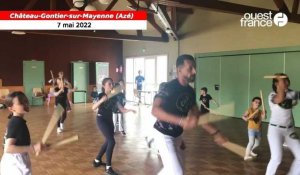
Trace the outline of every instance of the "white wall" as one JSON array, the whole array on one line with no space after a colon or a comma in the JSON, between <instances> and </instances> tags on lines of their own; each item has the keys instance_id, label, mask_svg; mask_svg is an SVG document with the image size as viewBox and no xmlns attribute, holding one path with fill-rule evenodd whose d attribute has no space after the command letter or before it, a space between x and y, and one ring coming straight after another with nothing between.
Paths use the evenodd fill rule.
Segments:
<instances>
[{"instance_id":1,"label":"white wall","mask_svg":"<svg viewBox=\"0 0 300 175\"><path fill-rule=\"evenodd\" d=\"M168 54L169 60L168 67L169 65L168 71L171 71L179 54L189 54L213 52L239 50L245 50L261 48L265 48L284 47L300 45L300 37L299 33L300 29L300 24L289 23L284 27L280 28L276 26L269 28L244 28L240 26L240 19L243 16L204 10L195 10L193 15L189 17L180 29L184 36L179 42L170 41L169 43L149 42L143 42L123 41L123 52L124 58L132 56L165 54ZM146 52L142 52L144 48Z\"/></svg>"}]
</instances>

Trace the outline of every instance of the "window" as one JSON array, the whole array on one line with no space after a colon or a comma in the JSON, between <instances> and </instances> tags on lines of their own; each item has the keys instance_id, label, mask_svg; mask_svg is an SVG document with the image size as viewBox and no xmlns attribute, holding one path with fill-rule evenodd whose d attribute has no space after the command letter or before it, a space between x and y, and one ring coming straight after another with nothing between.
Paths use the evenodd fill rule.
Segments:
<instances>
[{"instance_id":1,"label":"window","mask_svg":"<svg viewBox=\"0 0 300 175\"><path fill-rule=\"evenodd\" d=\"M126 77L126 82L128 82L133 83L134 81L134 67L133 60L132 58L128 58L127 60L126 58L126 67L125 71Z\"/></svg>"},{"instance_id":2,"label":"window","mask_svg":"<svg viewBox=\"0 0 300 175\"><path fill-rule=\"evenodd\" d=\"M167 61L167 56L165 55L161 56L159 56L158 55L156 64L157 72L156 76L157 76L156 80L159 85L162 82L166 82L167 80L167 66L168 68Z\"/></svg>"},{"instance_id":3,"label":"window","mask_svg":"<svg viewBox=\"0 0 300 175\"><path fill-rule=\"evenodd\" d=\"M141 70L141 75L144 76L145 80L143 84L143 91L154 91L158 90L159 85L161 82L165 82L167 81L168 59L167 55L159 55L157 56L148 56L142 57L126 58L126 69L125 73L126 89L126 96L127 100L134 101L135 99L133 91L134 87L136 90L135 78L138 74L138 71ZM149 102L153 100L151 96L145 96L145 101Z\"/></svg>"}]
</instances>

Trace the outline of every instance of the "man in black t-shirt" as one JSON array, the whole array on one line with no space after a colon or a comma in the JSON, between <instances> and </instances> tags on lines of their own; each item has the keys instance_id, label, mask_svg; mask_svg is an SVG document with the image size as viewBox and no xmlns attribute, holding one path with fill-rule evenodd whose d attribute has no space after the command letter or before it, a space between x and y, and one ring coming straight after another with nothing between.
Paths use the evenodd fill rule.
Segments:
<instances>
[{"instance_id":1,"label":"man in black t-shirt","mask_svg":"<svg viewBox=\"0 0 300 175\"><path fill-rule=\"evenodd\" d=\"M200 93L200 99L199 97L200 105L200 110L201 114L204 114L209 112L210 111L209 107L210 109L210 101L213 101L218 107L218 103L212 98L210 94L207 94L207 90L208 91L206 87L202 87L204 88L201 88Z\"/></svg>"},{"instance_id":2,"label":"man in black t-shirt","mask_svg":"<svg viewBox=\"0 0 300 175\"><path fill-rule=\"evenodd\" d=\"M182 55L177 58L176 64L177 72L177 78L166 83L154 98L152 113L157 119L156 123L154 124L155 132L155 139L156 145L159 150L164 168L159 174L184 175L182 150L185 148L184 143L181 137L184 129L191 129L197 126L200 112L196 104L196 96L193 88L189 86L189 83L194 81L196 73L195 66L195 61L192 55ZM225 143L226 139L220 133L216 128L209 124L202 124L203 129L213 136L216 143L221 144Z\"/></svg>"}]
</instances>

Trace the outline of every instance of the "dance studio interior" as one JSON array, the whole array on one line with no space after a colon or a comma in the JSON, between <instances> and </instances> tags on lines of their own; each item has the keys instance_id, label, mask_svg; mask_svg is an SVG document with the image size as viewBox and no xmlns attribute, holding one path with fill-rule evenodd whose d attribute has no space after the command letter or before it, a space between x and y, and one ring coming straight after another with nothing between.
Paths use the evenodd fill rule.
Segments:
<instances>
[{"instance_id":1,"label":"dance studio interior","mask_svg":"<svg viewBox=\"0 0 300 175\"><path fill-rule=\"evenodd\" d=\"M0 135L2 146L0 150L1 175L177 175L300 175L300 108L298 102L300 98L300 68L300 19L299 0L108 0L0 0ZM105 29L74 30L32 29L7 29L3 26L8 23L3 14L17 12L28 12L38 13L49 12L54 13L115 12L142 12L146 17L144 21L147 29ZM71 23L65 23L64 27L71 27ZM17 24L20 19L12 20Z\"/></svg>"}]
</instances>

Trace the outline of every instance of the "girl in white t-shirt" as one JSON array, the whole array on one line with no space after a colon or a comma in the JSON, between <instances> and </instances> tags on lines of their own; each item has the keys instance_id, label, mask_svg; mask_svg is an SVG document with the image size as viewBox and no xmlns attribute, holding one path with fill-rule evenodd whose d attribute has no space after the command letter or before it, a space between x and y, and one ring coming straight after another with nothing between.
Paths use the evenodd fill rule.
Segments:
<instances>
[{"instance_id":1,"label":"girl in white t-shirt","mask_svg":"<svg viewBox=\"0 0 300 175\"><path fill-rule=\"evenodd\" d=\"M267 168L266 175L275 175L276 171L282 160L282 151L284 142L288 145L295 158L289 171L287 174L290 175L300 175L300 143L299 138L296 133L294 127L294 120L292 110L293 106L297 105L297 101L299 98L299 93L289 89L290 81L287 75L282 73L274 74L278 77L273 79L272 87L274 91L269 94L269 104L271 112L271 116L268 129L268 140L271 153L271 158ZM286 78L283 78L279 76L286 76Z\"/></svg>"}]
</instances>

